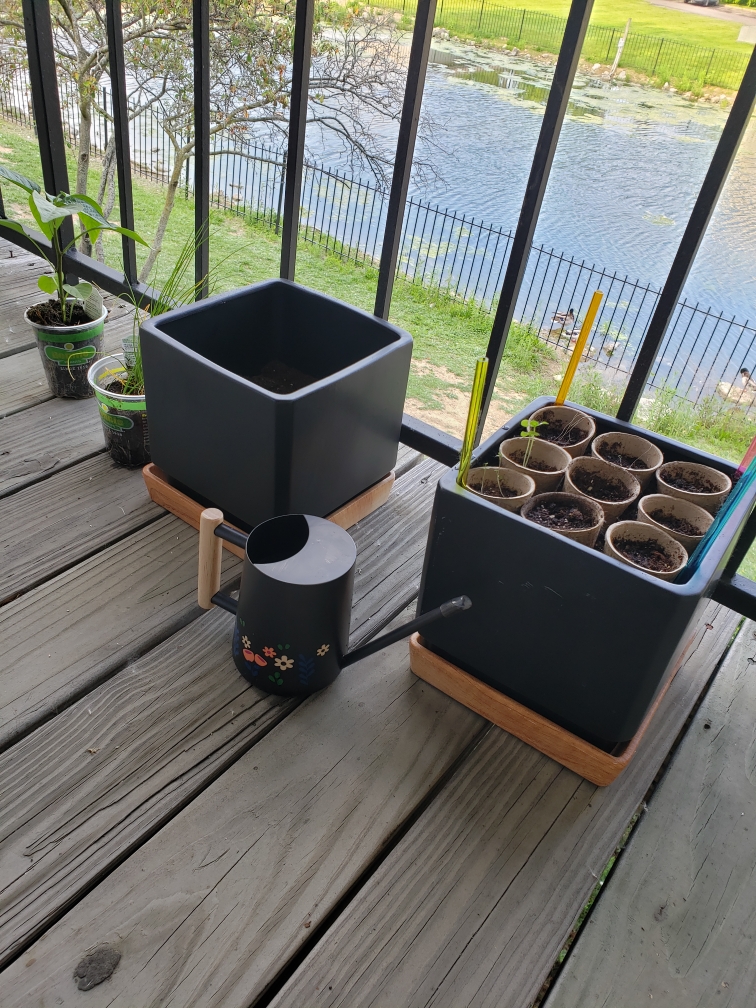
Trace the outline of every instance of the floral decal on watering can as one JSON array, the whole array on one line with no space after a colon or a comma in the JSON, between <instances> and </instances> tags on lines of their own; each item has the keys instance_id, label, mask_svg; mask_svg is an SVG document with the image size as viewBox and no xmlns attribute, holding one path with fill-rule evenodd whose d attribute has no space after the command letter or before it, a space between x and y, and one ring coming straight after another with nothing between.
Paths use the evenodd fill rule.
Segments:
<instances>
[{"instance_id":1,"label":"floral decal on watering can","mask_svg":"<svg viewBox=\"0 0 756 1008\"><path fill-rule=\"evenodd\" d=\"M298 654L296 659L285 652L292 650L290 644L278 643L276 647L269 645L263 646L260 654L252 648L252 641L246 633L240 636L237 629L234 643L241 654L252 676L256 677L263 666L269 670L268 679L279 687L284 685L283 673L289 672L296 667L296 676L301 685L308 686L316 670L316 656L322 658L328 654L332 646L328 642L317 647L315 655ZM273 669L269 668L272 659Z\"/></svg>"}]
</instances>

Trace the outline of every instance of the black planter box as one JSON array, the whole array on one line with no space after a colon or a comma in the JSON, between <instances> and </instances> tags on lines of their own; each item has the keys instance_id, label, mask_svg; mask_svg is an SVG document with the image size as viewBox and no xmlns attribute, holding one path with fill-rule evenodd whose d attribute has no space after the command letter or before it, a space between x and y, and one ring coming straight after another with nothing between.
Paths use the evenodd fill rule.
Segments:
<instances>
[{"instance_id":1,"label":"black planter box","mask_svg":"<svg viewBox=\"0 0 756 1008\"><path fill-rule=\"evenodd\" d=\"M426 646L470 674L609 753L631 740L691 632L690 626L713 591L754 504L756 489L740 503L696 573L684 584L664 582L492 504L456 485L456 469L446 472L437 486L417 612L428 611L450 597L466 593L474 603L470 610L429 626L423 633ZM596 420L597 435L612 430L639 434L658 445L667 460L698 461L732 475L735 468L731 463L577 405ZM496 464L500 441L520 430L520 421L554 400L544 396L528 406L480 447L472 465Z\"/></svg>"},{"instance_id":2,"label":"black planter box","mask_svg":"<svg viewBox=\"0 0 756 1008\"><path fill-rule=\"evenodd\" d=\"M412 337L391 324L335 299L285 280L270 280L183 307L146 321L141 328L146 394L153 462L181 487L214 504L249 527L280 514L297 513L325 516L384 477L395 464L412 349ZM316 379L312 384L288 394L273 393L242 376L257 375L271 360L278 360Z\"/></svg>"}]
</instances>

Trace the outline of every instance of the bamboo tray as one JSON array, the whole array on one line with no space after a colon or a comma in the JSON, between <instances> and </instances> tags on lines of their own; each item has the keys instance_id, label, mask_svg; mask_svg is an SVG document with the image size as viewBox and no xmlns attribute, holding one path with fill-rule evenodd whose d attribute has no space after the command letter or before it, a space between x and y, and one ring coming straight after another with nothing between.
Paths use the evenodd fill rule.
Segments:
<instances>
[{"instance_id":1,"label":"bamboo tray","mask_svg":"<svg viewBox=\"0 0 756 1008\"><path fill-rule=\"evenodd\" d=\"M200 515L207 505L201 504L172 485L162 471L151 462L143 468L143 475L150 497L155 503L169 511L198 531L200 523ZM346 530L373 512L387 500L396 478L393 471L382 479L326 517ZM243 548L223 540L223 546L241 559L245 558Z\"/></svg>"},{"instance_id":2,"label":"bamboo tray","mask_svg":"<svg viewBox=\"0 0 756 1008\"><path fill-rule=\"evenodd\" d=\"M620 753L607 753L536 713L464 671L425 647L421 637L416 633L410 639L410 666L413 673L460 703L596 785L605 786L613 782L632 760L665 694L682 664L695 635L693 634L667 676L659 692L636 733Z\"/></svg>"}]
</instances>

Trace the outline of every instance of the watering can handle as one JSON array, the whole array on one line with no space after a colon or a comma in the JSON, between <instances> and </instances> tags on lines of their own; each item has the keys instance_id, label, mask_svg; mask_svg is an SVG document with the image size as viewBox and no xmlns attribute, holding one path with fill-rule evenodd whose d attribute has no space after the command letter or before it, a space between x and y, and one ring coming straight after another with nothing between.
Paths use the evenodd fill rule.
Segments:
<instances>
[{"instance_id":1,"label":"watering can handle","mask_svg":"<svg viewBox=\"0 0 756 1008\"><path fill-rule=\"evenodd\" d=\"M223 523L224 517L223 512L216 508L209 508L202 511L200 516L199 535L198 599L199 606L204 609L214 608L213 597L220 590L222 559L222 540L215 535L216 528Z\"/></svg>"}]
</instances>

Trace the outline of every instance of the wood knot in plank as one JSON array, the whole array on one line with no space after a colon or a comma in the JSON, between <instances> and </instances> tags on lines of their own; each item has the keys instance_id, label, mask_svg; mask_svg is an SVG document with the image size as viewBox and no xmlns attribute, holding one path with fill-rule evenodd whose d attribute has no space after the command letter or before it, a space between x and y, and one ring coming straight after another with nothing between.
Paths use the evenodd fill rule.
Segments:
<instances>
[{"instance_id":1,"label":"wood knot in plank","mask_svg":"<svg viewBox=\"0 0 756 1008\"><path fill-rule=\"evenodd\" d=\"M78 964L72 976L79 990L89 990L110 977L120 962L121 953L108 945L99 947L93 952L82 959Z\"/></svg>"}]
</instances>

